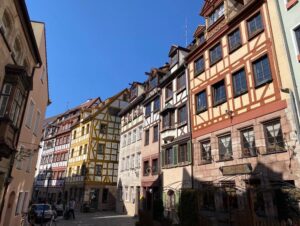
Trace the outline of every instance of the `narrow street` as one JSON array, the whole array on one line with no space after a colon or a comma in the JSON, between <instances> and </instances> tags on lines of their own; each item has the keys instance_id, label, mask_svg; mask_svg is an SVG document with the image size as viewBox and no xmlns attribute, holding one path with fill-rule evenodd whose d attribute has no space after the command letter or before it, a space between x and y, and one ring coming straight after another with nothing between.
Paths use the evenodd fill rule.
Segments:
<instances>
[{"instance_id":1,"label":"narrow street","mask_svg":"<svg viewBox=\"0 0 300 226\"><path fill-rule=\"evenodd\" d=\"M65 220L60 217L58 219L56 225L59 226L63 225L64 226L134 226L134 224L137 220L138 219L125 215L120 215L113 212L106 212L86 213L82 213L76 212L78 213L75 213L76 218L74 221L72 218L68 220Z\"/></svg>"}]
</instances>

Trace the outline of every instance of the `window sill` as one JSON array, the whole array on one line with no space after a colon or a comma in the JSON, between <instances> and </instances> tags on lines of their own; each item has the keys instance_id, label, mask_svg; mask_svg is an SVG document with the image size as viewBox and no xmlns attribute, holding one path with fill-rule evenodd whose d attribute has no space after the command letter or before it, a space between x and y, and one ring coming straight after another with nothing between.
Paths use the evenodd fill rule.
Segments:
<instances>
[{"instance_id":1,"label":"window sill","mask_svg":"<svg viewBox=\"0 0 300 226\"><path fill-rule=\"evenodd\" d=\"M256 85L255 84L255 89L257 89L265 85L273 82L273 81L272 77L271 79L265 81L260 84Z\"/></svg>"},{"instance_id":2,"label":"window sill","mask_svg":"<svg viewBox=\"0 0 300 226\"><path fill-rule=\"evenodd\" d=\"M263 28L261 29L260 29L256 31L251 34L248 33L248 41L252 40L254 38L263 32L264 32L264 28Z\"/></svg>"},{"instance_id":3,"label":"window sill","mask_svg":"<svg viewBox=\"0 0 300 226\"><path fill-rule=\"evenodd\" d=\"M171 96L166 98L165 102L168 102L173 99L173 95Z\"/></svg>"},{"instance_id":4,"label":"window sill","mask_svg":"<svg viewBox=\"0 0 300 226\"><path fill-rule=\"evenodd\" d=\"M168 126L170 127L166 127L161 130L161 132L164 132L169 130L173 130L176 128L173 126Z\"/></svg>"},{"instance_id":5,"label":"window sill","mask_svg":"<svg viewBox=\"0 0 300 226\"><path fill-rule=\"evenodd\" d=\"M201 160L199 164L197 165L205 165L213 163L212 162L212 160Z\"/></svg>"},{"instance_id":6,"label":"window sill","mask_svg":"<svg viewBox=\"0 0 300 226\"><path fill-rule=\"evenodd\" d=\"M234 94L234 98L236 98L245 94L248 93L248 90L246 90L238 94Z\"/></svg>"},{"instance_id":7,"label":"window sill","mask_svg":"<svg viewBox=\"0 0 300 226\"><path fill-rule=\"evenodd\" d=\"M179 123L177 127L178 128L182 127L186 125L187 125L187 121L186 121Z\"/></svg>"},{"instance_id":8,"label":"window sill","mask_svg":"<svg viewBox=\"0 0 300 226\"><path fill-rule=\"evenodd\" d=\"M221 162L232 161L233 159L233 157L229 157L231 158L221 159L215 162Z\"/></svg>"},{"instance_id":9,"label":"window sill","mask_svg":"<svg viewBox=\"0 0 300 226\"><path fill-rule=\"evenodd\" d=\"M227 101L226 99L224 100L223 100L217 103L214 103L213 107L217 107L217 106L221 105Z\"/></svg>"},{"instance_id":10,"label":"window sill","mask_svg":"<svg viewBox=\"0 0 300 226\"><path fill-rule=\"evenodd\" d=\"M194 78L198 77L198 76L204 72L205 70L204 69L198 72L195 72L194 74Z\"/></svg>"},{"instance_id":11,"label":"window sill","mask_svg":"<svg viewBox=\"0 0 300 226\"><path fill-rule=\"evenodd\" d=\"M223 15L217 19L214 23L208 26L207 31L209 32L219 24L225 17L225 15Z\"/></svg>"},{"instance_id":12,"label":"window sill","mask_svg":"<svg viewBox=\"0 0 300 226\"><path fill-rule=\"evenodd\" d=\"M196 114L200 114L208 110L207 109L207 108L204 109L196 111Z\"/></svg>"},{"instance_id":13,"label":"window sill","mask_svg":"<svg viewBox=\"0 0 300 226\"><path fill-rule=\"evenodd\" d=\"M298 3L298 0L291 0L290 2L286 3L286 7L288 11L289 10L295 5Z\"/></svg>"},{"instance_id":14,"label":"window sill","mask_svg":"<svg viewBox=\"0 0 300 226\"><path fill-rule=\"evenodd\" d=\"M261 153L262 156L276 154L286 153L288 151L283 150L285 151L268 151L265 153Z\"/></svg>"},{"instance_id":15,"label":"window sill","mask_svg":"<svg viewBox=\"0 0 300 226\"><path fill-rule=\"evenodd\" d=\"M239 43L238 45L232 48L229 48L229 54L231 54L235 52L237 50L242 46L242 43Z\"/></svg>"},{"instance_id":16,"label":"window sill","mask_svg":"<svg viewBox=\"0 0 300 226\"><path fill-rule=\"evenodd\" d=\"M177 95L186 89L186 86L184 86L180 88L176 91L176 95Z\"/></svg>"},{"instance_id":17,"label":"window sill","mask_svg":"<svg viewBox=\"0 0 300 226\"><path fill-rule=\"evenodd\" d=\"M238 159L242 159L251 158L258 157L257 153L256 155L251 155L253 156L249 155L244 155Z\"/></svg>"},{"instance_id":18,"label":"window sill","mask_svg":"<svg viewBox=\"0 0 300 226\"><path fill-rule=\"evenodd\" d=\"M219 57L221 58L214 60L216 61L210 62L210 67L214 66L216 64L221 61L223 57Z\"/></svg>"}]
</instances>

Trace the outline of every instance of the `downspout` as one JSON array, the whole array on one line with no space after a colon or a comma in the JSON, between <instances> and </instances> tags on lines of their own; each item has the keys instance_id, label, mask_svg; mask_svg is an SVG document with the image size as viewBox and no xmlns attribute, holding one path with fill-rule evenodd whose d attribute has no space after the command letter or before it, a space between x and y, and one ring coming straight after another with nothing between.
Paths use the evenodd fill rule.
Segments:
<instances>
[{"instance_id":1,"label":"downspout","mask_svg":"<svg viewBox=\"0 0 300 226\"><path fill-rule=\"evenodd\" d=\"M188 105L188 109L189 113L188 115L189 119L188 124L190 134L191 150L191 181L192 189L194 189L194 171L193 167L194 163L194 147L192 141L192 132L191 119L192 119L191 115L192 115L190 99L190 86L189 77L188 66L186 62L184 64L186 76L187 78L187 87L188 93L187 92Z\"/></svg>"},{"instance_id":2,"label":"downspout","mask_svg":"<svg viewBox=\"0 0 300 226\"><path fill-rule=\"evenodd\" d=\"M299 97L297 85L295 79L295 73L291 62L292 62L290 51L288 47L288 44L286 35L284 35L283 36L283 38L286 51L287 51L287 55L289 67L291 71L292 82L294 91L295 91L295 95L292 90L288 90L287 94L288 93L289 93L291 98L293 115L295 123L296 123L297 134L298 142L300 141L300 124L299 119L300 115L299 110ZM283 34L285 34L284 27L281 10L280 9L279 1L277 0L275 0L276 6L279 13L280 28L282 33Z\"/></svg>"}]
</instances>

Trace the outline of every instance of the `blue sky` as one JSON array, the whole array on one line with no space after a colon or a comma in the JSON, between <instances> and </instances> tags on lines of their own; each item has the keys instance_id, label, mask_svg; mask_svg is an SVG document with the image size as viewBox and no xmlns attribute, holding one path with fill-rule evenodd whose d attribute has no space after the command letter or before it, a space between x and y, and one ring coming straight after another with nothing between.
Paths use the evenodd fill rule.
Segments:
<instances>
[{"instance_id":1,"label":"blue sky","mask_svg":"<svg viewBox=\"0 0 300 226\"><path fill-rule=\"evenodd\" d=\"M133 81L143 82L146 78L145 72L152 68L161 66L168 61L168 54L171 44L177 44L185 47L186 40L185 29L187 23L187 39L189 43L197 25L203 22L199 14L203 1L189 0L154 0L150 1L144 0L35 0L26 0L29 13L32 20L42 21L46 23L47 46L50 95L52 102L47 111L47 117L60 113L85 101L90 98L99 96L104 99L115 94L125 88Z\"/></svg>"}]
</instances>

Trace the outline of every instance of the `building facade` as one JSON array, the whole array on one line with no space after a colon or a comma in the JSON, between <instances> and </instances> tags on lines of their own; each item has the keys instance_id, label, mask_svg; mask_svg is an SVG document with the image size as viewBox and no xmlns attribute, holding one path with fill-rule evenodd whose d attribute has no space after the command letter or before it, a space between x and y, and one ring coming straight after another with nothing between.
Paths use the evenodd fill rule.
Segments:
<instances>
[{"instance_id":1,"label":"building facade","mask_svg":"<svg viewBox=\"0 0 300 226\"><path fill-rule=\"evenodd\" d=\"M169 53L170 63L169 71L161 80L159 86L161 89L161 109L160 113L161 117L160 130L160 149L163 196L164 207L167 212L166 214L173 218L174 222L178 222L178 219L176 206L178 206L181 189L192 187L191 135L190 127L189 104L189 93L186 69L184 58L188 55L189 50L185 48L177 46L172 46Z\"/></svg>"},{"instance_id":2,"label":"building facade","mask_svg":"<svg viewBox=\"0 0 300 226\"><path fill-rule=\"evenodd\" d=\"M289 116L288 97L283 88L290 83L284 67L278 61L274 40L273 26L276 22L276 18L271 17L272 1L256 1L248 0L242 1L227 0L223 1L206 1L200 14L205 18L206 26L199 26L195 33L196 40L187 58L191 97L191 115L193 150L193 162L194 184L201 192L201 215L210 219L210 213L214 212L214 221L223 220L230 222L232 218L232 211L240 212L250 210L254 217L277 218L285 217L279 209L286 204L279 205L279 199L284 187L292 190L299 185L299 178L295 170L299 168L299 164L291 155L295 149L295 133L292 127L294 120Z\"/></svg>"},{"instance_id":3,"label":"building facade","mask_svg":"<svg viewBox=\"0 0 300 226\"><path fill-rule=\"evenodd\" d=\"M116 202L116 210L120 213L126 213L131 216L138 215L138 210L141 208L140 204L141 172L141 150L143 145L142 141L143 125L143 107L142 102L145 98L144 91L144 85L140 83L134 82L131 86L129 93L129 105L120 112L121 122L121 139L119 155L118 180L118 196Z\"/></svg>"},{"instance_id":4,"label":"building facade","mask_svg":"<svg viewBox=\"0 0 300 226\"><path fill-rule=\"evenodd\" d=\"M110 210L115 209L117 189L118 163L118 157L120 137L121 119L118 115L121 110L127 106L127 99L128 91L124 89L123 91L92 108L92 111L83 118L81 127L74 127L72 134L79 132L85 134L82 128L90 125L89 140L87 150L86 159L84 159L84 146L79 142L79 147L75 153L75 145L71 150L71 155L69 159L67 175L68 175L65 188L69 194L69 198L77 199L79 193L74 194L76 188L78 192L82 191L82 198L78 202L80 206L86 205L93 209L100 210ZM80 154L80 146L83 148L82 152ZM72 156L72 150L74 150L74 154ZM78 166L77 162L81 162ZM83 136L83 140L85 140L84 135Z\"/></svg>"}]
</instances>

